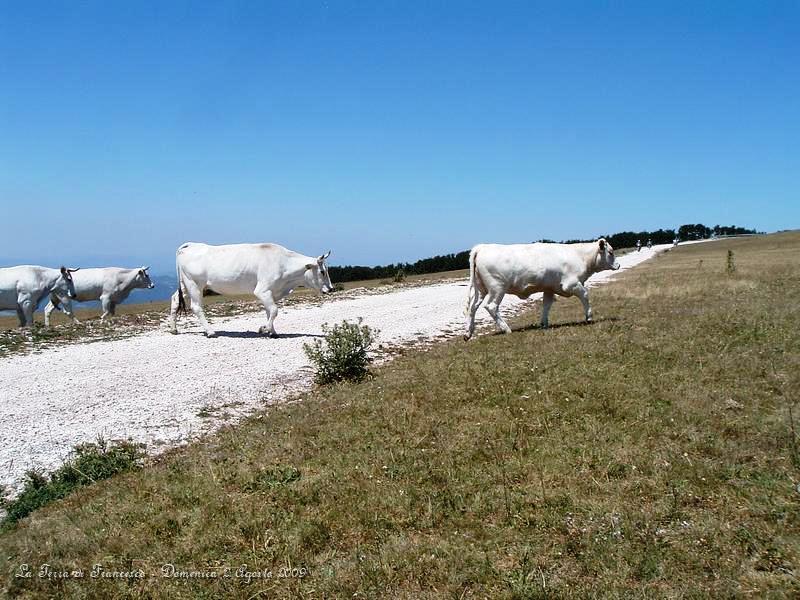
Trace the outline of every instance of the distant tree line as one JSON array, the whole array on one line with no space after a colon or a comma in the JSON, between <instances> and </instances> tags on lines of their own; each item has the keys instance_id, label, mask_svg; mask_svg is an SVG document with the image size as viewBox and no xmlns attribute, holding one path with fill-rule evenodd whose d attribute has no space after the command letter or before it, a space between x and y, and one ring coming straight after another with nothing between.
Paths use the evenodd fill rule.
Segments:
<instances>
[{"instance_id":1,"label":"distant tree line","mask_svg":"<svg viewBox=\"0 0 800 600\"><path fill-rule=\"evenodd\" d=\"M372 279L392 279L401 271L405 275L434 273L469 268L469 249L458 253L441 255L419 260L413 263L400 263L374 267L358 266L331 266L329 270L332 281L336 283Z\"/></svg>"},{"instance_id":2,"label":"distant tree line","mask_svg":"<svg viewBox=\"0 0 800 600\"><path fill-rule=\"evenodd\" d=\"M638 240L644 245L649 239L655 244L671 243L676 238L680 241L707 239L713 236L756 234L757 230L734 226L724 226L716 225L712 228L701 224L686 224L679 227L677 232L673 229L660 229L653 231L626 231L604 236L614 248L627 248L635 246ZM594 239L577 239L564 241L563 243L576 243L594 241ZM544 242L553 240L539 240Z\"/></svg>"},{"instance_id":3,"label":"distant tree line","mask_svg":"<svg viewBox=\"0 0 800 600\"><path fill-rule=\"evenodd\" d=\"M702 224L687 224L681 226L678 231L678 236L681 241L702 239L706 239L712 236L721 236L736 235L755 234L758 232L754 229L748 229L736 226L724 226L716 225L712 228L707 227Z\"/></svg>"},{"instance_id":4,"label":"distant tree line","mask_svg":"<svg viewBox=\"0 0 800 600\"><path fill-rule=\"evenodd\" d=\"M412 263L394 263L382 266L331 266L329 270L332 281L336 283L373 279L395 279L399 272L403 275L426 274L469 268L469 249L457 253L440 255L422 259ZM631 248L640 240L644 245L649 239L655 244L672 243L676 237L681 241L704 239L713 236L751 234L758 233L754 230L735 226L716 226L709 228L702 224L687 224L679 227L677 232L673 229L660 229L653 231L626 231L604 236L614 248ZM598 238L565 240L561 243L576 243L593 241ZM542 239L541 242L553 242L554 240Z\"/></svg>"}]
</instances>

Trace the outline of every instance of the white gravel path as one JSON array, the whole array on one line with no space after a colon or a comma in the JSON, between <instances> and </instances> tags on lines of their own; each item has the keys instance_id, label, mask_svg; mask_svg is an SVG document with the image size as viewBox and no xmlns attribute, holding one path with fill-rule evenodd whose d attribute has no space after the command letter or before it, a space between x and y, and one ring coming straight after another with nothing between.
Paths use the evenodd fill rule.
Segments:
<instances>
[{"instance_id":1,"label":"white gravel path","mask_svg":"<svg viewBox=\"0 0 800 600\"><path fill-rule=\"evenodd\" d=\"M262 312L213 321L220 337L206 340L192 318L179 320L180 335L174 336L161 329L114 341L75 344L0 360L0 484L18 490L25 470L32 468L55 469L77 443L96 440L99 434L108 439L130 438L147 444L150 451L178 445L257 408L278 401L310 385L311 375L302 345L321 333L322 324L362 318L366 324L380 329L380 343L398 343L461 335L464 327L463 309L467 293L466 280L462 281L326 301L321 305L281 308L275 328L287 337L269 339L254 333L266 320ZM670 246L666 245L620 257L623 271ZM507 295L501 307L506 316L520 309L523 301ZM615 273L607 271L590 278L590 286L610 279ZM481 325L491 322L484 310L479 311Z\"/></svg>"}]
</instances>

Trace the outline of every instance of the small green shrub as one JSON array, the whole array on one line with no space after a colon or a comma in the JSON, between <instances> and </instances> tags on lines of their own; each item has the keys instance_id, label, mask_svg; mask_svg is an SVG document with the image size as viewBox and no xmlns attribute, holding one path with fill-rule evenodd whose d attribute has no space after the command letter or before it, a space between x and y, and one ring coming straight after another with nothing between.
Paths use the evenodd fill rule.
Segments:
<instances>
[{"instance_id":1,"label":"small green shrub","mask_svg":"<svg viewBox=\"0 0 800 600\"><path fill-rule=\"evenodd\" d=\"M367 368L372 359L369 355L369 351L376 338L377 332L364 324L360 318L357 324L346 321L332 327L323 324L324 339L320 340L315 340L313 344L304 344L304 351L315 368L315 382L322 384L326 384L344 380L357 381L362 379L368 372Z\"/></svg>"},{"instance_id":2,"label":"small green shrub","mask_svg":"<svg viewBox=\"0 0 800 600\"><path fill-rule=\"evenodd\" d=\"M394 277L394 281L395 283L399 283L403 282L406 278L406 274L404 270L403 269L399 269L396 273Z\"/></svg>"},{"instance_id":3,"label":"small green shrub","mask_svg":"<svg viewBox=\"0 0 800 600\"><path fill-rule=\"evenodd\" d=\"M60 467L48 476L36 470L27 471L22 492L14 500L5 495L0 499L0 507L7 512L0 525L7 526L20 520L39 508L51 502L65 497L78 488L138 467L144 455L144 445L125 441L110 444L100 437L96 443L84 443L76 446L70 458Z\"/></svg>"},{"instance_id":4,"label":"small green shrub","mask_svg":"<svg viewBox=\"0 0 800 600\"><path fill-rule=\"evenodd\" d=\"M735 272L736 269L734 253L730 248L727 252L727 259L726 270L729 275Z\"/></svg>"},{"instance_id":5,"label":"small green shrub","mask_svg":"<svg viewBox=\"0 0 800 600\"><path fill-rule=\"evenodd\" d=\"M266 490L290 484L302 477L300 471L292 466L277 466L273 468L268 468L258 473L256 477L245 485L245 490L251 492Z\"/></svg>"}]
</instances>

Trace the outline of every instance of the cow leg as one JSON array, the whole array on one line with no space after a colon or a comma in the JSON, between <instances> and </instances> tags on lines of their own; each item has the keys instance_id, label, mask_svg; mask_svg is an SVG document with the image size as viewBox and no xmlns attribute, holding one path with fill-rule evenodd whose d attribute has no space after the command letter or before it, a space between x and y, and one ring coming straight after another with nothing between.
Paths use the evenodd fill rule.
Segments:
<instances>
[{"instance_id":1,"label":"cow leg","mask_svg":"<svg viewBox=\"0 0 800 600\"><path fill-rule=\"evenodd\" d=\"M108 315L113 315L113 303L106 297L101 298L102 314L100 319L103 323Z\"/></svg>"},{"instance_id":2,"label":"cow leg","mask_svg":"<svg viewBox=\"0 0 800 600\"><path fill-rule=\"evenodd\" d=\"M179 293L177 290L171 297L170 313L167 320L168 331L173 334L177 334L177 313L179 306Z\"/></svg>"},{"instance_id":3,"label":"cow leg","mask_svg":"<svg viewBox=\"0 0 800 600\"><path fill-rule=\"evenodd\" d=\"M586 322L592 322L593 318L593 315L589 300L589 296L588 291L582 283L578 282L570 290L572 294L578 296L582 303L583 304Z\"/></svg>"},{"instance_id":4,"label":"cow leg","mask_svg":"<svg viewBox=\"0 0 800 600\"><path fill-rule=\"evenodd\" d=\"M197 318L207 337L216 337L216 331L210 325L206 318L202 305L202 290L193 281L189 280L184 282L184 287L188 295L191 309L196 318Z\"/></svg>"},{"instance_id":5,"label":"cow leg","mask_svg":"<svg viewBox=\"0 0 800 600\"><path fill-rule=\"evenodd\" d=\"M511 329L501 316L499 312L499 306L504 296L504 293L497 293L490 291L488 297L485 308L490 315L494 320L498 329L505 333L511 333Z\"/></svg>"},{"instance_id":6,"label":"cow leg","mask_svg":"<svg viewBox=\"0 0 800 600\"><path fill-rule=\"evenodd\" d=\"M24 327L26 322L26 318L24 313L20 305L17 305L16 310L19 322L19 327Z\"/></svg>"},{"instance_id":7,"label":"cow leg","mask_svg":"<svg viewBox=\"0 0 800 600\"><path fill-rule=\"evenodd\" d=\"M468 307L467 320L467 326L465 336L466 341L471 338L474 332L475 326L475 317L483 298L478 289L474 289L474 294Z\"/></svg>"},{"instance_id":8,"label":"cow leg","mask_svg":"<svg viewBox=\"0 0 800 600\"><path fill-rule=\"evenodd\" d=\"M80 324L80 321L76 318L72 309L72 304L71 300L62 301L58 298L52 295L50 301L45 309L45 325L49 327L49 316L51 312L57 308L66 315L71 318L73 324Z\"/></svg>"},{"instance_id":9,"label":"cow leg","mask_svg":"<svg viewBox=\"0 0 800 600\"><path fill-rule=\"evenodd\" d=\"M60 307L62 311L68 316L69 316L75 325L80 325L81 323L74 314L71 301L61 303Z\"/></svg>"},{"instance_id":10,"label":"cow leg","mask_svg":"<svg viewBox=\"0 0 800 600\"><path fill-rule=\"evenodd\" d=\"M35 305L33 301L29 299L27 299L20 303L21 312L23 313L24 323L20 326L27 327L32 327L34 323L33 314L34 316Z\"/></svg>"},{"instance_id":11,"label":"cow leg","mask_svg":"<svg viewBox=\"0 0 800 600\"><path fill-rule=\"evenodd\" d=\"M263 326L259 329L259 333L265 333L272 337L277 337L277 334L274 328L274 321L278 312L278 308L275 302L271 290L260 290L257 288L254 293L261 302L265 309L268 319L267 325Z\"/></svg>"},{"instance_id":12,"label":"cow leg","mask_svg":"<svg viewBox=\"0 0 800 600\"><path fill-rule=\"evenodd\" d=\"M53 303L52 298L47 304L44 310L44 323L46 328L50 328L50 316L55 307Z\"/></svg>"},{"instance_id":13,"label":"cow leg","mask_svg":"<svg viewBox=\"0 0 800 600\"><path fill-rule=\"evenodd\" d=\"M206 333L206 337L217 337L217 333L211 326L206 318L206 314L203 308L203 292L201 292L199 288L192 289L188 286L186 286L192 306L192 311L203 329Z\"/></svg>"},{"instance_id":14,"label":"cow leg","mask_svg":"<svg viewBox=\"0 0 800 600\"><path fill-rule=\"evenodd\" d=\"M543 297L543 304L541 320L541 326L546 329L549 325L549 312L551 308L554 301L554 294L551 292L544 292Z\"/></svg>"}]
</instances>

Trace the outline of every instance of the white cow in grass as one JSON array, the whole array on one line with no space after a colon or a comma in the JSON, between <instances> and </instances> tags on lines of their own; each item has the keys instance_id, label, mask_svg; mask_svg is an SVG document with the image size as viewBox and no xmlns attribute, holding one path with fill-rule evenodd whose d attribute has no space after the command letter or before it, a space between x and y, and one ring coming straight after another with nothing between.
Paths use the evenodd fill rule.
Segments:
<instances>
[{"instance_id":1,"label":"white cow in grass","mask_svg":"<svg viewBox=\"0 0 800 600\"><path fill-rule=\"evenodd\" d=\"M466 312L468 316L465 339L469 339L474 332L476 313L485 297L485 308L494 320L499 330L509 334L512 330L499 314L499 306L505 294L510 293L524 299L537 292L543 292L542 327L548 327L548 314L556 294L564 297L577 296L582 301L587 322L592 321L592 313L587 290L584 286L585 281L594 273L609 269L619 269L611 246L602 238L596 242L572 244L541 243L508 245L490 244L479 244L472 248L470 255L470 284Z\"/></svg>"},{"instance_id":2,"label":"white cow in grass","mask_svg":"<svg viewBox=\"0 0 800 600\"><path fill-rule=\"evenodd\" d=\"M33 313L44 298L51 294L57 294L62 297L71 298L76 297L72 274L78 269L69 269L63 266L59 269L55 269L38 266L25 265L0 269L0 310L16 310L21 327L33 325Z\"/></svg>"},{"instance_id":3,"label":"white cow in grass","mask_svg":"<svg viewBox=\"0 0 800 600\"><path fill-rule=\"evenodd\" d=\"M177 250L176 259L178 289L172 298L171 309L168 325L172 333L177 333L176 316L178 312L185 312L187 304L196 316L208 337L214 337L216 333L206 319L202 305L203 293L208 290L225 295L253 294L260 300L265 309L268 319L267 325L260 328L260 333L267 333L272 337L276 336L274 323L278 310L277 303L298 286L305 286L327 294L333 290L326 262L330 252L318 257L306 256L272 243L222 245L216 246L199 243L185 243Z\"/></svg>"},{"instance_id":4,"label":"white cow in grass","mask_svg":"<svg viewBox=\"0 0 800 600\"><path fill-rule=\"evenodd\" d=\"M109 315L114 315L116 306L127 298L133 289L141 288L146 289L151 289L155 287L148 274L149 267L145 267L130 269L113 267L84 269L74 275L73 279L77 302L100 301L102 306L101 322ZM45 309L45 325L49 326L51 312L57 308L72 319L75 324L80 323L72 311L72 301L68 298L60 297L55 293L51 293L49 301Z\"/></svg>"}]
</instances>

